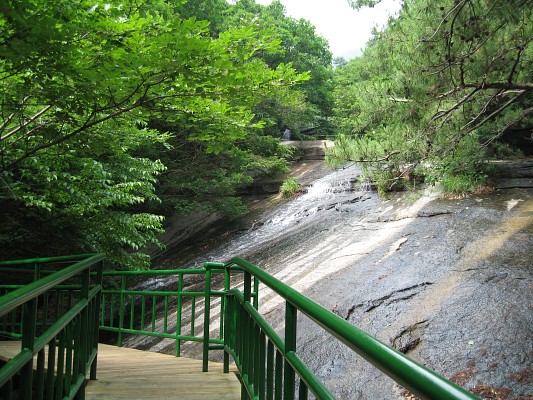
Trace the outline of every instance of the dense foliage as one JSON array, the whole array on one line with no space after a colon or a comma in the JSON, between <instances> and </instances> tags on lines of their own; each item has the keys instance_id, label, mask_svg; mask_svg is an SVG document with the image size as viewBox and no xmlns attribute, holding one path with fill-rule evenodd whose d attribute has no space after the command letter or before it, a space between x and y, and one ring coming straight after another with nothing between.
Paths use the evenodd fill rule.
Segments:
<instances>
[{"instance_id":1,"label":"dense foliage","mask_svg":"<svg viewBox=\"0 0 533 400\"><path fill-rule=\"evenodd\" d=\"M2 228L0 235L1 258L61 254L78 251L105 251L113 262L136 267L148 264L148 258L141 251L145 246L158 243L155 235L162 230L162 217L146 209L145 201L157 202L156 185L163 185L163 194L193 197L207 193L223 196L226 189L249 179L242 172L253 163L281 168L276 145L256 138L271 154L249 151L252 144L239 145L264 125L251 111L257 103L273 96L288 97L291 86L309 78L281 62L273 69L255 55L279 51L279 39L252 24L233 26L213 38L208 22L182 17L179 12L185 2L143 1L79 1L58 3L51 0L5 1L0 8L0 167ZM180 167L183 179L155 181L162 172L170 176Z\"/></svg>"},{"instance_id":2,"label":"dense foliage","mask_svg":"<svg viewBox=\"0 0 533 400\"><path fill-rule=\"evenodd\" d=\"M431 182L441 181L448 191L471 191L486 181L487 158L493 155L507 157L520 150L526 138L531 140L533 83L532 9L530 0L444 0L437 2L426 0L405 0L400 14L381 32L376 31L363 55L336 69L335 120L341 134L329 159L333 165L350 161L363 162L366 171L382 191L397 189L421 179ZM354 7L376 4L380 1L352 0Z\"/></svg>"},{"instance_id":3,"label":"dense foliage","mask_svg":"<svg viewBox=\"0 0 533 400\"><path fill-rule=\"evenodd\" d=\"M286 171L287 165L288 147L278 145L281 132L288 128L297 133L300 126L312 126L322 133L328 131L328 121L332 107L331 87L332 83L331 55L326 41L315 34L314 27L304 20L297 21L284 15L284 7L277 0L268 6L259 5L252 0L242 0L231 6L224 0L191 0L177 7L181 15L192 16L209 22L209 34L215 38L224 32L228 32L243 26L252 26L261 37L275 37L279 44L275 49L260 49L250 57L260 64L266 63L273 70L290 68L300 73L299 85L279 86L275 91L256 90L247 94L237 88L234 92L253 112L255 121L260 121L262 128L246 129L247 134L244 140L235 141L217 154L206 154L202 145L188 141L186 132L191 129L204 132L212 125L208 120L204 126L196 120L192 125L187 123L189 116L185 115L180 122L152 121L150 126L176 133L171 140L173 149L158 153L168 168L159 179L158 193L163 202L157 209L164 213L173 210L185 212L195 209L223 211L227 214L234 215L244 211L239 199L232 196L239 187L250 182L256 177ZM221 124L217 129L227 129L226 125ZM326 98L320 93L328 93Z\"/></svg>"},{"instance_id":4,"label":"dense foliage","mask_svg":"<svg viewBox=\"0 0 533 400\"><path fill-rule=\"evenodd\" d=\"M272 68L276 68L282 64L288 64L299 73L309 73L310 79L300 85L287 97L272 96L264 99L254 108L254 112L266 123L265 133L275 137L279 137L279 132L289 128L297 137L301 137L299 128L308 127L313 127L317 135L327 135L332 133L331 120L333 101L333 71L331 67L332 57L325 39L316 34L314 26L308 21L304 19L297 20L286 15L284 6L277 0L266 6L259 5L253 0L240 0L226 11L223 18L210 18L214 25L218 25L218 30L222 30L243 24L253 24L268 32L273 33L280 41L280 48L274 52L258 52L256 56L263 60Z\"/></svg>"},{"instance_id":5,"label":"dense foliage","mask_svg":"<svg viewBox=\"0 0 533 400\"><path fill-rule=\"evenodd\" d=\"M258 176L287 170L288 149L278 143L286 127L297 134L302 127L315 127L319 135L339 131L336 147L327 155L331 165L360 161L382 192L402 188L423 179L428 182L442 181L448 190L472 190L485 181L488 155L510 156L520 148L515 139L532 138L532 0L405 0L400 14L381 32L376 30L363 55L348 62L337 58L335 72L327 43L308 21L289 18L279 0L265 6L246 0L230 4L225 0L120 0L100 1L6 0L0 6L0 259L86 252L106 252L114 265L137 267L150 265L144 249L159 244L157 234L162 231L164 215L203 210L235 215L245 211L235 192ZM380 0L352 0L353 7L374 6ZM299 189L289 178L283 188L287 194Z\"/></svg>"}]
</instances>

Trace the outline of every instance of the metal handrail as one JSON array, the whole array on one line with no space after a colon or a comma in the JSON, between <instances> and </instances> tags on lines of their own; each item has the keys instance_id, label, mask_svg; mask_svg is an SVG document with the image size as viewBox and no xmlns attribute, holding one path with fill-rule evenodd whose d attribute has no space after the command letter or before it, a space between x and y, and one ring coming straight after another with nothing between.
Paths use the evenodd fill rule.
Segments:
<instances>
[{"instance_id":1,"label":"metal handrail","mask_svg":"<svg viewBox=\"0 0 533 400\"><path fill-rule=\"evenodd\" d=\"M22 345L20 353L0 370L0 394L9 394L12 377L21 370L22 383L31 389L33 359L37 354L37 370L35 377L41 390L45 387L44 349L47 344L51 352L64 353L69 347L78 346L82 354L77 356L74 369L58 363L56 371L70 371L66 377L54 378L52 374L46 374L46 384L54 386L54 379L67 382L53 388L56 397L62 397L62 387L70 387L64 397L71 398L82 386L83 379L90 366L91 379L95 379L98 329L117 333L120 346L123 333L171 338L176 341L176 355L180 355L181 341L203 341L203 370L207 371L209 350L224 350L224 371L229 372L229 358L233 358L238 369L244 397L255 399L294 399L298 388L299 398L306 399L311 391L317 399L334 399L334 397L297 355L297 315L301 313L421 399L472 400L477 397L379 341L252 264L240 258L234 258L226 263L205 263L204 268L169 270L102 272L101 265L104 255L98 254L3 262L0 266L9 267L32 264L76 262L56 272L46 271L47 276L23 287L12 286L7 294L0 297L0 317L24 310ZM80 274L82 279L76 304L48 325L43 323L41 335L35 335L35 318L37 310L37 298L53 290L73 293L77 286L65 281ZM285 330L283 340L259 313L259 283L264 284L285 300ZM146 290L127 287L127 277L157 276L176 277L177 290ZM211 317L212 299L219 297L220 322L215 337L211 337ZM205 275L205 287L187 291L184 284L185 275ZM182 311L186 297L191 311L189 333L182 331ZM196 320L202 304L195 301L204 298L203 334L195 331ZM236 273L243 275L243 290L230 287L230 277ZM111 279L118 278L117 287L102 289L101 282L104 275ZM89 285L89 268L95 263L99 265L94 286ZM217 274L223 274L223 288L212 288L212 277ZM169 329L171 307L176 313L176 329ZM163 325L156 328L156 310L163 312ZM24 389L20 398L31 398L31 390ZM43 271L36 265L36 278ZM54 371L54 365L48 364L48 371ZM73 363L66 358L65 364Z\"/></svg>"},{"instance_id":2,"label":"metal handrail","mask_svg":"<svg viewBox=\"0 0 533 400\"><path fill-rule=\"evenodd\" d=\"M186 290L185 285L185 278L189 276L206 276L206 268L189 269L110 271L103 272L104 276L116 284L114 288L104 286L102 293L102 311L100 319L100 330L117 333L117 346L122 347L124 335L149 336L164 339L172 339L175 344L175 355L179 357L181 353L182 342L202 342L206 340L212 348L220 349L223 341L221 336L216 337L202 336L202 329L196 327L203 322L196 317L201 312L199 304L206 296L206 289ZM162 290L132 287L129 278L138 280L153 277L165 277L169 282L173 282L177 287L172 290L167 288ZM226 291L216 290L209 290L209 296L222 298L226 295ZM187 310L190 321L186 325L183 316ZM160 324L155 323L158 318L164 321ZM175 316L170 316L169 311L175 311ZM224 273L223 269L219 272Z\"/></svg>"},{"instance_id":3,"label":"metal handrail","mask_svg":"<svg viewBox=\"0 0 533 400\"><path fill-rule=\"evenodd\" d=\"M222 267L227 269L244 271L245 275L244 295L235 289L231 290L244 305L248 313L252 316L254 323L258 325L260 334L270 334L278 351L284 354L285 362L289 364L293 370L297 370L304 365L296 355L296 315L298 311L304 314L321 327L408 390L422 399L468 400L479 399L475 395L449 381L394 349L384 344L290 287L254 265L240 258L234 258L226 263L204 263L205 269ZM284 347L279 344L279 337L275 337L265 328L262 320L251 305L249 296L250 288L246 282L253 276L286 300L285 336ZM322 386L314 376L307 371L303 371L305 376L300 375L306 385L312 384L322 391ZM237 349L233 348L231 340L225 340L226 350L234 356ZM287 382L284 387L284 391L294 392L294 382ZM257 382L255 382L256 387L247 388L252 398L257 388ZM325 391L323 397L318 393L314 393L318 398L333 398ZM234 316L226 314L226 321L231 321ZM293 380L293 376L285 379ZM292 393L288 398L294 398Z\"/></svg>"},{"instance_id":4,"label":"metal handrail","mask_svg":"<svg viewBox=\"0 0 533 400\"><path fill-rule=\"evenodd\" d=\"M30 264L44 264L51 263L68 262L84 260L96 256L100 257L104 256L103 253L89 253L85 254L80 254L69 256L64 256L46 257L29 259L17 260L4 260L0 261L0 266L14 266Z\"/></svg>"},{"instance_id":5,"label":"metal handrail","mask_svg":"<svg viewBox=\"0 0 533 400\"><path fill-rule=\"evenodd\" d=\"M105 259L105 254L90 254L92 255L73 256L72 261L81 260L73 265L39 280L22 287L6 294L0 298L0 317L1 317L30 300L35 298L54 287L71 278L91 266ZM56 257L52 258L25 260L21 260L20 264L37 263L43 263L59 261L68 261L68 257ZM3 261L0 265L17 265L15 261Z\"/></svg>"},{"instance_id":6,"label":"metal handrail","mask_svg":"<svg viewBox=\"0 0 533 400\"><path fill-rule=\"evenodd\" d=\"M3 325L20 328L21 350L0 369L0 393L3 398L10 399L18 391L18 398L25 399L48 397L71 399L83 393L86 375L90 372L90 379L96 379L96 360L98 348L98 320L100 305L103 261L106 255L100 254L83 255L0 262L2 266L15 267L19 265L36 264L33 282L5 293L0 298L0 318L12 318L13 323ZM58 262L75 263L40 279L40 265ZM61 292L69 292L66 312L59 310L62 301ZM90 269L96 265L96 281L91 284ZM80 279L78 284L60 285L75 277ZM15 375L19 376L20 387L15 390L14 383ZM48 308L50 300L55 305L55 313ZM45 367L45 348L48 348L47 364Z\"/></svg>"}]
</instances>

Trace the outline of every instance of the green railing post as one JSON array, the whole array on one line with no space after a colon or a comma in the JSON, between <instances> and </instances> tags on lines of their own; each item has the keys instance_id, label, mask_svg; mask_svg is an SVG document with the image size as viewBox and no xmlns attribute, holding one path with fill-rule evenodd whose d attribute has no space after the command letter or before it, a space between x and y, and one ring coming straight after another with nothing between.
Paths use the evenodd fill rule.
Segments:
<instances>
[{"instance_id":1,"label":"green railing post","mask_svg":"<svg viewBox=\"0 0 533 400\"><path fill-rule=\"evenodd\" d=\"M60 399L64 397L63 389L64 381L64 368L65 348L66 342L65 335L65 331L63 328L57 337L58 342L57 353L57 368L55 384L55 398ZM79 353L83 355L83 351ZM82 325L82 332L83 330L83 323Z\"/></svg>"},{"instance_id":2,"label":"green railing post","mask_svg":"<svg viewBox=\"0 0 533 400\"><path fill-rule=\"evenodd\" d=\"M211 288L211 278L212 270L208 265L206 268L205 281L205 292L204 315L204 327L203 350L203 372L208 372L208 362L209 344L210 322L210 310Z\"/></svg>"},{"instance_id":3,"label":"green railing post","mask_svg":"<svg viewBox=\"0 0 533 400\"><path fill-rule=\"evenodd\" d=\"M65 329L66 335L66 353L65 368L64 387L64 391L65 395L69 395L72 382L72 353L73 349L72 342L73 337L72 330L72 326L68 325Z\"/></svg>"},{"instance_id":4,"label":"green railing post","mask_svg":"<svg viewBox=\"0 0 533 400\"><path fill-rule=\"evenodd\" d=\"M41 267L40 269L41 264L37 263L34 266L34 281L36 281L41 278L40 277Z\"/></svg>"},{"instance_id":5,"label":"green railing post","mask_svg":"<svg viewBox=\"0 0 533 400\"><path fill-rule=\"evenodd\" d=\"M257 344L256 325L253 319L250 315L249 318L249 326L248 330L249 340L249 345L248 352L250 357L248 362L249 366L248 378L251 388L251 392L254 398L257 393L257 373L256 375L257 370L256 366L257 362Z\"/></svg>"},{"instance_id":6,"label":"green railing post","mask_svg":"<svg viewBox=\"0 0 533 400\"><path fill-rule=\"evenodd\" d=\"M124 293L126 288L126 276L122 274L121 279L121 289L119 297L119 315L118 338L118 347L122 347L123 341L123 336L122 332L123 328L124 312L124 305L125 297Z\"/></svg>"},{"instance_id":7,"label":"green railing post","mask_svg":"<svg viewBox=\"0 0 533 400\"><path fill-rule=\"evenodd\" d=\"M251 275L249 272L245 272L244 275L244 301L246 302L250 302L251 298Z\"/></svg>"},{"instance_id":8,"label":"green railing post","mask_svg":"<svg viewBox=\"0 0 533 400\"><path fill-rule=\"evenodd\" d=\"M258 278L256 277L254 277L254 282L253 280L254 287L253 291L254 295L253 304L254 308L258 310L259 308L259 284L260 282Z\"/></svg>"},{"instance_id":9,"label":"green railing post","mask_svg":"<svg viewBox=\"0 0 533 400\"><path fill-rule=\"evenodd\" d=\"M50 371L54 371L55 367L56 351L56 340L52 340L49 344L47 370ZM47 396L47 400L53 399L55 380L54 373L48 373L46 378Z\"/></svg>"},{"instance_id":10,"label":"green railing post","mask_svg":"<svg viewBox=\"0 0 533 400\"><path fill-rule=\"evenodd\" d=\"M80 314L81 326L81 338L78 349L76 350L80 352L80 360L83 364L83 371L87 371L87 366L86 364L89 358L90 351L89 347L91 342L90 337L92 332L89 331L89 312L88 308L90 284L90 269L87 269L82 272L81 288L81 292L80 299L87 301L86 306L82 310ZM86 387L82 387L81 389L82 393Z\"/></svg>"},{"instance_id":11,"label":"green railing post","mask_svg":"<svg viewBox=\"0 0 533 400\"><path fill-rule=\"evenodd\" d=\"M22 318L23 318L22 329L22 350L27 349L33 352L34 348L36 328L37 300L37 296L23 305ZM26 363L21 372L20 381L21 379L21 398L27 400L31 399L32 395L33 365L33 359Z\"/></svg>"},{"instance_id":12,"label":"green railing post","mask_svg":"<svg viewBox=\"0 0 533 400\"><path fill-rule=\"evenodd\" d=\"M97 380L97 368L98 354L99 332L99 315L102 304L103 277L104 259L103 261L98 262L97 267L95 280L95 284L99 292L95 299L94 304L94 326L93 337L95 356L91 365L90 374L90 380Z\"/></svg>"},{"instance_id":13,"label":"green railing post","mask_svg":"<svg viewBox=\"0 0 533 400\"><path fill-rule=\"evenodd\" d=\"M258 327L259 335L259 345L258 354L259 358L258 363L258 376L257 385L259 392L259 400L265 400L266 380L265 382L266 366L266 336L265 332Z\"/></svg>"},{"instance_id":14,"label":"green railing post","mask_svg":"<svg viewBox=\"0 0 533 400\"><path fill-rule=\"evenodd\" d=\"M38 353L37 360L36 383L36 390L37 400L42 400L44 396L45 384L45 352L42 348Z\"/></svg>"},{"instance_id":15,"label":"green railing post","mask_svg":"<svg viewBox=\"0 0 533 400\"><path fill-rule=\"evenodd\" d=\"M297 311L296 307L287 301L286 303L285 316L285 354L296 351L297 316ZM286 359L284 367L285 368L284 381L284 400L293 400L295 396L295 371Z\"/></svg>"},{"instance_id":16,"label":"green railing post","mask_svg":"<svg viewBox=\"0 0 533 400\"><path fill-rule=\"evenodd\" d=\"M73 375L77 377L80 371L84 371L84 360L81 359L81 355L79 351L74 351L74 360ZM77 316L74 321L74 343L76 343L76 349L81 342L81 338L82 334L81 329L81 322L79 316ZM94 366L92 364L91 368Z\"/></svg>"},{"instance_id":17,"label":"green railing post","mask_svg":"<svg viewBox=\"0 0 533 400\"><path fill-rule=\"evenodd\" d=\"M229 328L231 322L232 324L233 314L233 310L230 310L230 305L228 297L230 286L230 274L228 268L224 268L224 294L221 300L221 327L223 326L223 338L224 343L223 362L223 369L224 373L229 373L229 358L230 354L225 350L231 346L229 341L232 336L234 331Z\"/></svg>"},{"instance_id":18,"label":"green railing post","mask_svg":"<svg viewBox=\"0 0 533 400\"><path fill-rule=\"evenodd\" d=\"M274 394L275 396L275 400L282 400L283 384L283 365L284 365L282 352L278 350L275 357L275 380L274 384L275 390Z\"/></svg>"},{"instance_id":19,"label":"green railing post","mask_svg":"<svg viewBox=\"0 0 533 400\"><path fill-rule=\"evenodd\" d=\"M183 275L179 273L178 278L177 310L176 315L176 355L178 358L181 354L181 342L180 338L181 334L181 320L183 300L182 301L183 283Z\"/></svg>"},{"instance_id":20,"label":"green railing post","mask_svg":"<svg viewBox=\"0 0 533 400\"><path fill-rule=\"evenodd\" d=\"M253 359L253 352L251 348L252 340L252 334L251 329L252 319L249 314L243 312L243 319L240 319L240 323L243 325L242 336L242 356L243 374L242 379L250 385L253 378L250 376L251 362ZM244 272L244 303L250 303L251 297L251 274L248 272Z\"/></svg>"},{"instance_id":21,"label":"green railing post","mask_svg":"<svg viewBox=\"0 0 533 400\"><path fill-rule=\"evenodd\" d=\"M223 345L224 349L223 356L224 357L223 364L223 373L229 373L229 354L228 349L232 347L230 340L230 337L234 334L231 332L230 321L232 312L231 308L232 308L231 300L227 299L228 294L223 295L226 299L226 303L224 311L224 317L223 340Z\"/></svg>"},{"instance_id":22,"label":"green railing post","mask_svg":"<svg viewBox=\"0 0 533 400\"><path fill-rule=\"evenodd\" d=\"M274 346L272 342L268 339L266 354L266 383L265 381L266 388L266 398L270 400L274 399L273 398L274 378Z\"/></svg>"}]
</instances>

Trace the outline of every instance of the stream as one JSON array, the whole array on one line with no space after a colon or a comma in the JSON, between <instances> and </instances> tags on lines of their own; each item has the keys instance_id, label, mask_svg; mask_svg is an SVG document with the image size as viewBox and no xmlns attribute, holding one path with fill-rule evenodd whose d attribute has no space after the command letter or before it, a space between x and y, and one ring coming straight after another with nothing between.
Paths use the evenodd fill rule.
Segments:
<instances>
[{"instance_id":1,"label":"stream","mask_svg":"<svg viewBox=\"0 0 533 400\"><path fill-rule=\"evenodd\" d=\"M421 190L414 193L393 194L387 199L381 199L370 188L356 184L357 167L351 167L327 173L306 186L303 194L259 215L252 225L186 263L184 267L198 267L205 261L223 262L234 256L243 257L380 340L473 392L484 399L533 399L533 372L531 364L533 353L532 254L533 191L529 185L509 185L479 194L454 198L445 197L436 190ZM311 369L339 399L413 399L401 387L342 345L333 341L310 321L300 318L298 334L298 353ZM260 311L276 330L283 331L281 301L265 288L260 293ZM174 344L152 338L130 338L125 345L170 353ZM143 284L147 288L163 288L169 283L163 279L154 279ZM196 356L191 345L189 356Z\"/></svg>"}]
</instances>

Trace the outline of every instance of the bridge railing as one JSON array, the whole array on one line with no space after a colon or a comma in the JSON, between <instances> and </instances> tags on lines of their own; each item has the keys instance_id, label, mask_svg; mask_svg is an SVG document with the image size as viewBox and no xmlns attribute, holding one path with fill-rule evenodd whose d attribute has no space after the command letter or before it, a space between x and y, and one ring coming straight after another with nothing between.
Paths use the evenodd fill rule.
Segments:
<instances>
[{"instance_id":1,"label":"bridge railing","mask_svg":"<svg viewBox=\"0 0 533 400\"><path fill-rule=\"evenodd\" d=\"M62 398L71 399L83 392L85 387L85 379L90 370L90 379L96 379L96 362L98 343L98 316L100 308L102 271L104 254L92 254L64 257L46 258L0 262L0 271L4 274L10 274L20 280L16 285L0 285L0 337L20 340L20 350L0 368L0 391L3 399L23 399ZM91 281L91 271L96 273ZM22 279L29 275L29 280Z\"/></svg>"},{"instance_id":2,"label":"bridge railing","mask_svg":"<svg viewBox=\"0 0 533 400\"><path fill-rule=\"evenodd\" d=\"M223 321L227 292L230 286L230 271L224 268L197 269L148 270L136 271L104 271L104 287L102 293L102 306L100 320L100 330L116 333L117 346L122 346L126 336L148 336L166 340L166 344L159 347L170 347L173 343L175 356L181 356L183 342L197 342L201 346L206 340L210 350L223 350ZM215 322L209 321L205 324L204 309L206 292L209 298L210 312L219 323L211 332L205 330L206 326L213 328ZM211 289L212 281L220 287L216 290ZM209 279L205 278L209 273Z\"/></svg>"},{"instance_id":3,"label":"bridge railing","mask_svg":"<svg viewBox=\"0 0 533 400\"><path fill-rule=\"evenodd\" d=\"M244 396L253 399L295 399L298 386L298 399L307 399L310 391L317 399L333 399L333 396L307 367L297 354L297 317L299 313L305 315L330 334L329 340L337 340L341 342L421 399L442 400L479 399L474 395L377 340L346 321L245 260L235 258L227 263L205 263L206 273L206 281L210 279L210 269L218 271L223 268L232 272L244 273L244 286L242 291L236 288L227 290L225 311L224 338L224 347L225 353L232 356L239 370ZM285 301L284 338L282 339L257 311L257 298L252 302L252 279L268 287ZM209 321L209 298L206 294L206 308L205 321ZM204 344L204 361L210 345L207 340ZM225 356L225 370L228 370L228 357ZM204 372L208 365L204 362ZM258 292L256 283L254 292Z\"/></svg>"},{"instance_id":4,"label":"bridge railing","mask_svg":"<svg viewBox=\"0 0 533 400\"><path fill-rule=\"evenodd\" d=\"M126 334L153 336L175 343L175 354L180 356L183 342L196 342L202 344L203 370L207 371L210 350L224 350L224 372L229 372L230 357L234 360L242 386L242 397L253 399L295 399L307 399L311 394L318 399L334 399L332 395L299 357L297 349L297 318L301 313L329 333L328 340L339 340L421 399L478 399L475 396L377 340L250 263L238 258L226 263L205 263L204 268L142 271L101 272L102 255L19 261L16 271L33 275L34 281L23 286L4 287L6 291L0 299L0 334L22 339L21 352L0 369L0 386L3 398L10 399L15 392L13 376L20 375L20 398L31 399L33 385L36 393L46 394L47 398L72 398L83 385L84 376L91 367L91 379L95 376L98 330L116 332L120 346ZM284 333L277 333L259 313L259 284L270 288L284 303ZM43 267L53 262L71 262L75 263L59 271ZM0 263L0 270L12 268L15 263ZM38 362L33 381L32 370L35 355ZM47 369L45 365L45 347L48 351ZM105 276L105 287L100 283Z\"/></svg>"}]
</instances>

